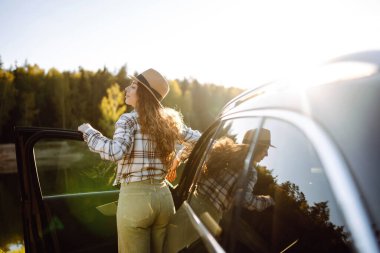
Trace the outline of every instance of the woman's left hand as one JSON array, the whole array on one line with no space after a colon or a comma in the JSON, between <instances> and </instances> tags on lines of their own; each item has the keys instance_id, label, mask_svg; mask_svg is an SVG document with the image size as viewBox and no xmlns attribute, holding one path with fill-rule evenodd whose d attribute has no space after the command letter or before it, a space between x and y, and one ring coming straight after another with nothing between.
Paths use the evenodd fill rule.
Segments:
<instances>
[{"instance_id":1,"label":"woman's left hand","mask_svg":"<svg viewBox=\"0 0 380 253\"><path fill-rule=\"evenodd\" d=\"M168 173L166 176L166 178L169 182L173 182L176 178L176 170L179 164L179 161L176 159L174 159L172 166L169 168Z\"/></svg>"}]
</instances>

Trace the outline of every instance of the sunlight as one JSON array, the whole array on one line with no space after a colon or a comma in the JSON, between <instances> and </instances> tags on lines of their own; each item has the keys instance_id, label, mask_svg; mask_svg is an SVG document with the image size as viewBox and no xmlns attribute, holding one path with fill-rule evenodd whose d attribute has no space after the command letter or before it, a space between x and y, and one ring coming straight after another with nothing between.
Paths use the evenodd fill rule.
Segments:
<instances>
[{"instance_id":1,"label":"sunlight","mask_svg":"<svg viewBox=\"0 0 380 253\"><path fill-rule=\"evenodd\" d=\"M21 253L25 252L25 249L23 243L19 242L15 242L17 243L12 243L7 245L8 251L5 252L9 253Z\"/></svg>"},{"instance_id":2,"label":"sunlight","mask_svg":"<svg viewBox=\"0 0 380 253\"><path fill-rule=\"evenodd\" d=\"M132 4L130 1L115 4L111 1L106 5L95 2L70 5L64 2L53 5L41 5L26 16L20 16L20 8L25 11L26 6L10 5L7 20L20 20L12 25L20 33L7 35L12 43L3 45L4 41L0 41L0 48L4 48L1 56L6 66L16 61L23 62L27 59L46 69L55 67L59 70L73 69L81 66L94 71L105 66L109 69L118 69L126 63L131 73L151 67L161 70L169 80L193 77L202 83L208 83L245 88L251 88L264 82L274 80L290 74L296 74L305 66L350 52L367 49L378 49L380 44L380 33L373 32L380 29L379 18L377 14L380 7L379 0L348 0L344 2L332 0L323 0L311 2L298 0L280 1L273 0L261 1L237 0L233 2L224 0L177 2L173 0L152 2L147 9L143 0ZM105 10L109 15L103 15L103 20L99 20L97 14ZM30 32L22 26L28 18ZM52 31L45 40L47 30ZM82 8L86 10L87 15L83 16Z\"/></svg>"},{"instance_id":3,"label":"sunlight","mask_svg":"<svg viewBox=\"0 0 380 253\"><path fill-rule=\"evenodd\" d=\"M306 70L301 73L295 77L290 78L285 81L286 85L290 92L295 90L303 93L309 88L314 86L352 79L362 78L373 74L377 71L377 67L374 65L369 63L355 62L339 62L331 64L320 67L315 70L314 69Z\"/></svg>"}]
</instances>

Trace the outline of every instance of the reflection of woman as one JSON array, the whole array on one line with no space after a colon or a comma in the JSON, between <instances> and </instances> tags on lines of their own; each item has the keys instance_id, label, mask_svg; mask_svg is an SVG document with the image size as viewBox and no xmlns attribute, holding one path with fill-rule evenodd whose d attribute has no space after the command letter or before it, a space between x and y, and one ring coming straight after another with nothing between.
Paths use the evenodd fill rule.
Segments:
<instances>
[{"instance_id":1,"label":"reflection of woman","mask_svg":"<svg viewBox=\"0 0 380 253\"><path fill-rule=\"evenodd\" d=\"M176 141L195 143L201 135L198 131L194 131L184 125L179 113L172 109L162 107L160 101L167 95L169 88L167 81L156 70L150 69L135 77L130 77L134 80L126 89L126 104L133 106L135 111L123 114L116 123L113 139L109 139L86 123L78 127L79 131L83 132L84 139L88 144L91 151L99 153L102 159L116 161L118 166L114 185L121 185L118 204L117 215L118 245L119 252L162 252L164 236L169 219L174 212L174 206L170 191L164 182L165 177L175 158L175 145Z\"/></svg>"},{"instance_id":2,"label":"reflection of woman","mask_svg":"<svg viewBox=\"0 0 380 253\"><path fill-rule=\"evenodd\" d=\"M203 199L206 199L213 204L217 211L215 212L220 214L225 211L231 206L233 199L234 188L241 171L244 166L244 161L248 151L248 145L244 144L237 144L231 139L227 137L224 137L216 141L204 168L204 176L198 183L196 195ZM255 152L253 156L253 168L249 170L248 179L248 188L244 197L244 207L250 210L254 210L261 211L274 204L273 200L270 196L258 195L253 195L253 189L257 181L257 174L256 167L261 160L267 155L268 145L263 145L259 142L260 145L256 145ZM213 217L219 219L222 217Z\"/></svg>"}]
</instances>

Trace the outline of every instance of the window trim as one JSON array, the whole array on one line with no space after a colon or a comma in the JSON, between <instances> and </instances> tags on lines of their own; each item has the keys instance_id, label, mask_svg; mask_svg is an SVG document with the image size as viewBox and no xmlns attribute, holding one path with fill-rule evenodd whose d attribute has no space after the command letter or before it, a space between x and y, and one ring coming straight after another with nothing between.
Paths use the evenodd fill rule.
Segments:
<instances>
[{"instance_id":1,"label":"window trim","mask_svg":"<svg viewBox=\"0 0 380 253\"><path fill-rule=\"evenodd\" d=\"M186 200L183 203L184 208L193 226L194 227L204 243L209 252L225 253L224 249L219 245L219 244L214 237L207 229L203 224L199 218L192 209Z\"/></svg>"},{"instance_id":2,"label":"window trim","mask_svg":"<svg viewBox=\"0 0 380 253\"><path fill-rule=\"evenodd\" d=\"M89 196L97 196L118 194L121 191L119 190L109 190L105 191L94 191L90 192L74 193L63 194L49 195L42 196L42 200L55 199L63 199L80 197Z\"/></svg>"},{"instance_id":3,"label":"window trim","mask_svg":"<svg viewBox=\"0 0 380 253\"><path fill-rule=\"evenodd\" d=\"M260 117L269 118L273 118L289 122L300 130L308 139L313 146L325 170L327 178L331 186L333 194L336 196L337 202L340 207L343 216L352 235L354 246L361 252L378 252L378 247L376 239L371 228L371 223L366 214L366 210L365 205L360 196L359 191L350 172L349 167L337 146L323 129L315 122L304 115L294 112L277 109L258 109L260 110L247 111L228 115L223 117L223 121L242 117ZM350 198L345 197L349 194ZM336 177L340 180L335 180Z\"/></svg>"}]
</instances>

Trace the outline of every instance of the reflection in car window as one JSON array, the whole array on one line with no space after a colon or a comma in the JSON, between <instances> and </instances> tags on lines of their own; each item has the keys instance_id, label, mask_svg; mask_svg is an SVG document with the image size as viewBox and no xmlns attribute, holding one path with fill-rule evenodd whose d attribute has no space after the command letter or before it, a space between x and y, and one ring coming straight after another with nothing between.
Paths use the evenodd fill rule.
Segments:
<instances>
[{"instance_id":1,"label":"reflection in car window","mask_svg":"<svg viewBox=\"0 0 380 253\"><path fill-rule=\"evenodd\" d=\"M217 211L213 216L216 220L220 220L222 214L231 207L233 201L235 186L239 176L243 170L244 166L244 162L249 148L249 141L247 141L247 133L250 133L252 126L258 125L258 119L237 119L226 122L214 138L212 145L207 155L201 168L200 176L196 184L196 188L192 195L192 198L202 200L207 199ZM191 204L197 202L192 199Z\"/></svg>"},{"instance_id":2,"label":"reflection in car window","mask_svg":"<svg viewBox=\"0 0 380 253\"><path fill-rule=\"evenodd\" d=\"M258 180L253 193L274 196L275 205L261 212L252 211L241 207L241 216L236 223L235 248L236 252L280 252L284 250L291 252L351 252L351 244L349 234L331 190L323 169L311 145L301 132L290 124L272 119L267 119L262 127L270 131L271 146L257 167Z\"/></svg>"},{"instance_id":3,"label":"reflection in car window","mask_svg":"<svg viewBox=\"0 0 380 253\"><path fill-rule=\"evenodd\" d=\"M190 197L190 205L200 219L214 236L219 240L223 229L223 224L218 225L222 219L225 213L228 213L234 201L235 194L239 178L244 168L244 162L249 149L249 144L246 133L250 131L259 125L259 118L241 118L239 119L229 120L224 123L215 136L213 140L210 148L204 160L204 163L199 166L199 177L195 184L195 188ZM258 206L264 208L272 203L270 198L263 197L262 201L254 202L252 194L247 200L247 205L254 209ZM253 174L248 176L254 181L256 180L256 175ZM196 244L197 237L193 236Z\"/></svg>"},{"instance_id":4,"label":"reflection in car window","mask_svg":"<svg viewBox=\"0 0 380 253\"><path fill-rule=\"evenodd\" d=\"M167 229L166 238L164 249L164 252L177 252L181 250L181 252L207 252L206 248L201 240L197 240L199 237L189 218L189 216L183 204L183 200L186 199L189 193L189 188L192 183L198 168L205 155L205 153L220 123L219 120L204 133L192 151L190 156L188 156L189 148L188 152L182 153L182 158L185 158L185 165L181 165L177 170L177 178L181 177L178 186L173 193L173 198L177 208L175 215L171 219ZM179 169L183 169L183 173L178 171Z\"/></svg>"},{"instance_id":5,"label":"reflection in car window","mask_svg":"<svg viewBox=\"0 0 380 253\"><path fill-rule=\"evenodd\" d=\"M42 195L47 196L72 193L79 193L109 190L116 190L112 186L115 164L102 160L96 155L89 150L83 141L51 139L41 139L35 144L34 149L36 167L39 179Z\"/></svg>"}]
</instances>

